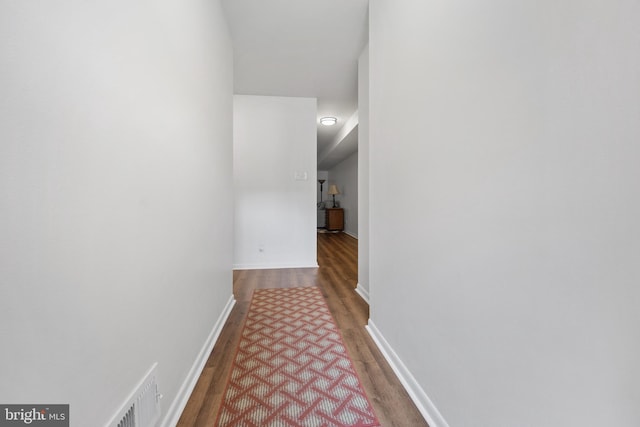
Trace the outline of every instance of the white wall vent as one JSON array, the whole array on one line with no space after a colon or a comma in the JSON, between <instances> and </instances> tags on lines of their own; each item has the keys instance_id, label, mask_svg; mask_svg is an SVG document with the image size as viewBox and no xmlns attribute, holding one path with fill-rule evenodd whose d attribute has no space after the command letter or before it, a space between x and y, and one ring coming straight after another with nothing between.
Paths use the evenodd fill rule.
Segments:
<instances>
[{"instance_id":1,"label":"white wall vent","mask_svg":"<svg viewBox=\"0 0 640 427\"><path fill-rule=\"evenodd\" d=\"M110 422L106 427L156 427L160 418L160 400L162 396L158 391L157 380L157 363L155 363Z\"/></svg>"}]
</instances>

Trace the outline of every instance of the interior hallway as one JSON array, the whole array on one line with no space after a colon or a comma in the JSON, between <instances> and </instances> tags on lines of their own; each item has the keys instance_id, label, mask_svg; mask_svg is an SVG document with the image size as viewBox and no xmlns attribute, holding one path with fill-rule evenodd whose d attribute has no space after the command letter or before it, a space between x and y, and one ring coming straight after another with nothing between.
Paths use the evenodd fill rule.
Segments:
<instances>
[{"instance_id":1,"label":"interior hallway","mask_svg":"<svg viewBox=\"0 0 640 427\"><path fill-rule=\"evenodd\" d=\"M236 304L220 335L178 424L178 427L212 426L216 418L244 321L251 300L252 290L260 288L280 288L300 286L319 286L336 321L363 385L380 421L382 426L415 427L427 425L391 369L369 336L364 327L367 323L369 307L355 291L357 280L357 240L343 233L318 233L318 269L240 270L234 272L234 293Z\"/></svg>"}]
</instances>

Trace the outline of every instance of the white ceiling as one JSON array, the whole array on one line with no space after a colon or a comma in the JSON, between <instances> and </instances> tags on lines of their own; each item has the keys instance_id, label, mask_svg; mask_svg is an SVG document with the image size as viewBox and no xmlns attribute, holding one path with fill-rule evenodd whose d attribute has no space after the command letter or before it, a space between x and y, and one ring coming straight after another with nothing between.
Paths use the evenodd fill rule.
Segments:
<instances>
[{"instance_id":1,"label":"white ceiling","mask_svg":"<svg viewBox=\"0 0 640 427\"><path fill-rule=\"evenodd\" d=\"M234 42L235 94L312 97L318 98L318 117L333 116L338 117L338 124L330 127L318 125L318 152L332 143L339 130L357 109L357 60L368 40L367 16L368 10L368 0L222 0Z\"/></svg>"}]
</instances>

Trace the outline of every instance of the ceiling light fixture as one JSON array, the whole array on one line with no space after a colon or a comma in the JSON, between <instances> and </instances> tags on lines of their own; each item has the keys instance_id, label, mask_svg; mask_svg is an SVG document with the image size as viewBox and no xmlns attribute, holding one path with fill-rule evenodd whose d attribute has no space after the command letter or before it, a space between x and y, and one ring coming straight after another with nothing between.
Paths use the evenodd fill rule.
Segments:
<instances>
[{"instance_id":1,"label":"ceiling light fixture","mask_svg":"<svg viewBox=\"0 0 640 427\"><path fill-rule=\"evenodd\" d=\"M329 126L335 125L337 122L337 118L333 117L324 117L320 119L320 122L322 125Z\"/></svg>"}]
</instances>

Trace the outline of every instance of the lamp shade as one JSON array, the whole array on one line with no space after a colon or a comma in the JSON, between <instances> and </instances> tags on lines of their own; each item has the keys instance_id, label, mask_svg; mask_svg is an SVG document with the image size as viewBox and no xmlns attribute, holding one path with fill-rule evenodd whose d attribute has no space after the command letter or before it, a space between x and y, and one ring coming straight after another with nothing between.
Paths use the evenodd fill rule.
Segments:
<instances>
[{"instance_id":1,"label":"lamp shade","mask_svg":"<svg viewBox=\"0 0 640 427\"><path fill-rule=\"evenodd\" d=\"M329 195L335 195L340 194L340 193L336 185L335 184L331 184L329 189L328 192Z\"/></svg>"}]
</instances>

